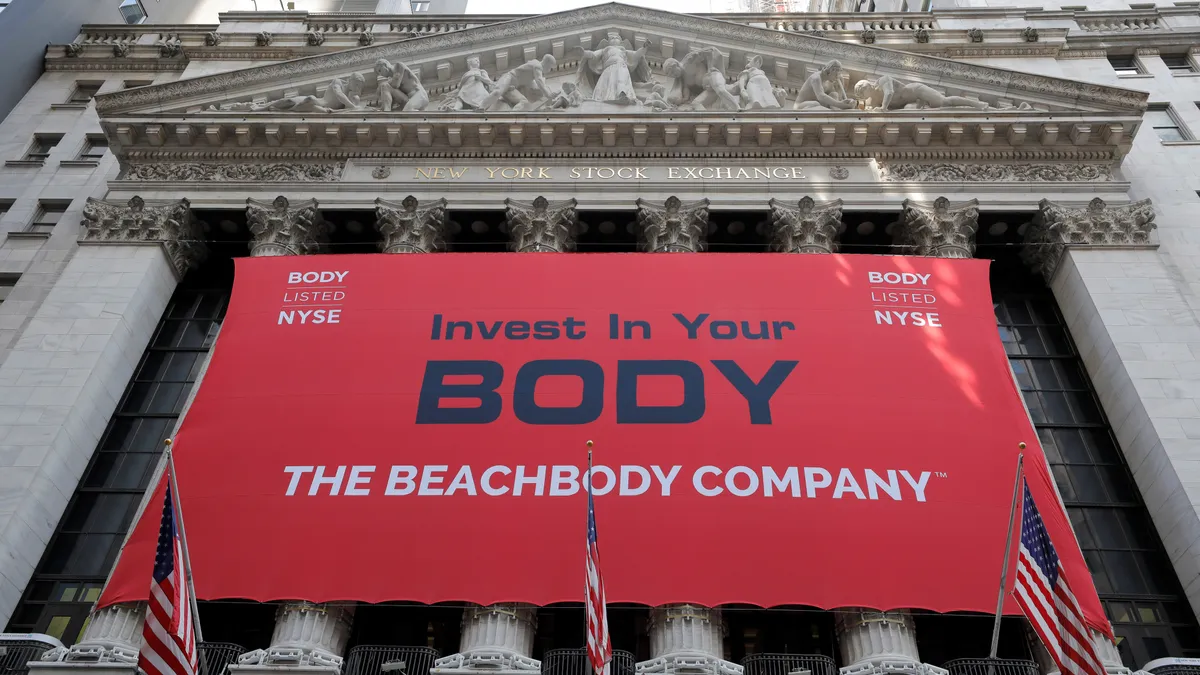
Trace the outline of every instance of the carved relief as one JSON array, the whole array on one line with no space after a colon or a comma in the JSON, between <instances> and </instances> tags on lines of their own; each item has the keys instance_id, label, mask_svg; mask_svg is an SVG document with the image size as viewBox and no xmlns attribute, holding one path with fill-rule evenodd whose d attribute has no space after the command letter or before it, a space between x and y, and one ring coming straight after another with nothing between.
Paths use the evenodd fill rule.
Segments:
<instances>
[{"instance_id":1,"label":"carved relief","mask_svg":"<svg viewBox=\"0 0 1200 675\"><path fill-rule=\"evenodd\" d=\"M903 84L889 75L882 75L876 79L862 79L854 85L854 96L865 104L865 110L901 110L907 107L922 108L942 108L959 107L983 110L989 107L986 102L959 96L944 96L928 85L917 83Z\"/></svg>"},{"instance_id":2,"label":"carved relief","mask_svg":"<svg viewBox=\"0 0 1200 675\"><path fill-rule=\"evenodd\" d=\"M1037 29L1031 26L1025 28L1022 32L1023 39L1027 42L1037 42L1039 39L1039 34Z\"/></svg>"},{"instance_id":3,"label":"carved relief","mask_svg":"<svg viewBox=\"0 0 1200 675\"><path fill-rule=\"evenodd\" d=\"M84 45L76 43L70 43L64 46L64 53L69 58L76 58L82 55L84 49Z\"/></svg>"},{"instance_id":4,"label":"carved relief","mask_svg":"<svg viewBox=\"0 0 1200 675\"><path fill-rule=\"evenodd\" d=\"M205 34L205 45L210 47L215 46L219 46L221 43L223 38L220 34L214 31L211 31Z\"/></svg>"},{"instance_id":5,"label":"carved relief","mask_svg":"<svg viewBox=\"0 0 1200 675\"><path fill-rule=\"evenodd\" d=\"M161 39L158 43L161 58L173 58L183 54L183 49L181 40L176 36L169 35Z\"/></svg>"},{"instance_id":6,"label":"carved relief","mask_svg":"<svg viewBox=\"0 0 1200 675\"><path fill-rule=\"evenodd\" d=\"M903 203L903 214L896 236L897 243L910 249L912 254L944 258L972 258L974 253L978 214L978 200L973 199L958 205L951 205L946 197L940 197L932 204L906 199Z\"/></svg>"},{"instance_id":7,"label":"carved relief","mask_svg":"<svg viewBox=\"0 0 1200 675\"><path fill-rule=\"evenodd\" d=\"M868 29L860 32L860 38L863 43L868 44L874 44L876 41L876 31Z\"/></svg>"},{"instance_id":8,"label":"carved relief","mask_svg":"<svg viewBox=\"0 0 1200 675\"><path fill-rule=\"evenodd\" d=\"M552 71L556 64L555 56L546 53L540 60L532 59L502 75L494 84L492 89L481 103L481 108L485 110L494 109L502 102L514 111L535 110L550 102L552 97L545 79L545 72Z\"/></svg>"},{"instance_id":9,"label":"carved relief","mask_svg":"<svg viewBox=\"0 0 1200 675\"><path fill-rule=\"evenodd\" d=\"M808 77L802 86L792 109L799 110L848 110L857 108L857 101L847 96L841 80L842 69L839 61L833 60L827 63L819 70Z\"/></svg>"},{"instance_id":10,"label":"carved relief","mask_svg":"<svg viewBox=\"0 0 1200 675\"><path fill-rule=\"evenodd\" d=\"M355 73L346 78L335 78L330 82L322 96L306 95L293 96L262 103L246 102L227 103L209 109L223 111L328 113L339 111L358 111L366 108L361 99L366 80L361 74Z\"/></svg>"},{"instance_id":11,"label":"carved relief","mask_svg":"<svg viewBox=\"0 0 1200 675\"><path fill-rule=\"evenodd\" d=\"M741 108L746 110L777 109L782 108L781 102L776 96L774 87L762 69L763 58L759 55L754 55L749 59L746 67L740 75L736 84L740 98Z\"/></svg>"},{"instance_id":12,"label":"carved relief","mask_svg":"<svg viewBox=\"0 0 1200 675\"><path fill-rule=\"evenodd\" d=\"M112 50L113 55L118 58L125 58L131 53L132 49L131 45L124 43L120 43L113 45Z\"/></svg>"},{"instance_id":13,"label":"carved relief","mask_svg":"<svg viewBox=\"0 0 1200 675\"><path fill-rule=\"evenodd\" d=\"M457 87L446 95L439 105L439 109L455 111L460 110L483 110L486 101L497 84L491 80L486 70L480 68L480 60L478 56L469 56L467 60L467 69L460 78Z\"/></svg>"},{"instance_id":14,"label":"carved relief","mask_svg":"<svg viewBox=\"0 0 1200 675\"><path fill-rule=\"evenodd\" d=\"M843 203L841 199L818 204L810 197L806 196L800 200L797 208L787 206L775 199L770 200L772 229L771 250L792 253L832 253L837 251L836 237L844 231L845 226L841 221Z\"/></svg>"},{"instance_id":15,"label":"carved relief","mask_svg":"<svg viewBox=\"0 0 1200 675\"><path fill-rule=\"evenodd\" d=\"M1107 164L924 164L879 162L880 176L883 181L925 182L948 181L952 182L1005 181L1055 182L1061 181L1099 182L1113 180L1112 167Z\"/></svg>"},{"instance_id":16,"label":"carved relief","mask_svg":"<svg viewBox=\"0 0 1200 675\"><path fill-rule=\"evenodd\" d=\"M266 31L262 31L255 36L256 45L260 47L269 46L273 41L273 34Z\"/></svg>"},{"instance_id":17,"label":"carved relief","mask_svg":"<svg viewBox=\"0 0 1200 675\"><path fill-rule=\"evenodd\" d=\"M1067 207L1044 199L1039 202L1039 211L1026 235L1026 244L1022 250L1022 259L1050 282L1067 247L1132 247L1153 248L1157 245L1151 241L1151 232L1156 228L1155 213L1151 200L1147 199L1116 207L1109 206L1101 198L1095 198L1084 208Z\"/></svg>"},{"instance_id":18,"label":"carved relief","mask_svg":"<svg viewBox=\"0 0 1200 675\"><path fill-rule=\"evenodd\" d=\"M251 256L272 256L316 254L327 240L329 227L319 212L317 199L310 199L293 207L285 196L280 196L270 203L247 198L247 221L251 232L254 236L249 246Z\"/></svg>"},{"instance_id":19,"label":"carved relief","mask_svg":"<svg viewBox=\"0 0 1200 675\"><path fill-rule=\"evenodd\" d=\"M306 35L306 41L309 46L319 46L323 45L326 39L324 33L315 31L309 31Z\"/></svg>"},{"instance_id":20,"label":"carved relief","mask_svg":"<svg viewBox=\"0 0 1200 675\"><path fill-rule=\"evenodd\" d=\"M741 109L741 102L738 97L739 91L730 88L723 74L726 68L728 55L713 47L707 47L688 54L681 60L665 59L662 70L673 80L665 99L668 105L684 110L725 110L733 111Z\"/></svg>"},{"instance_id":21,"label":"carved relief","mask_svg":"<svg viewBox=\"0 0 1200 675\"><path fill-rule=\"evenodd\" d=\"M374 71L379 79L377 94L380 107L384 111L391 111L394 105L400 105L402 111L423 111L429 102L429 97L416 74L403 63L392 63L384 59L375 62Z\"/></svg>"},{"instance_id":22,"label":"carved relief","mask_svg":"<svg viewBox=\"0 0 1200 675\"><path fill-rule=\"evenodd\" d=\"M707 248L708 218L708 209L709 201L705 199L684 204L676 196L670 196L662 207L641 199L637 199L640 247L644 251L653 253L700 252Z\"/></svg>"},{"instance_id":23,"label":"carved relief","mask_svg":"<svg viewBox=\"0 0 1200 675\"><path fill-rule=\"evenodd\" d=\"M433 201L426 205L420 205L415 197L409 195L400 203L392 202L379 198L375 199L376 209L376 227L383 236L380 248L383 253L427 253L445 250L444 234L446 227L446 199L440 199Z\"/></svg>"},{"instance_id":24,"label":"carved relief","mask_svg":"<svg viewBox=\"0 0 1200 675\"><path fill-rule=\"evenodd\" d=\"M156 181L204 181L227 182L327 182L339 180L344 168L344 162L308 164L287 162L283 163L252 164L200 163L157 163L135 164L130 167L124 177L127 180Z\"/></svg>"},{"instance_id":25,"label":"carved relief","mask_svg":"<svg viewBox=\"0 0 1200 675\"><path fill-rule=\"evenodd\" d=\"M150 206L138 195L124 204L88 198L83 213L81 243L156 243L161 245L179 278L203 260L208 251L201 239L204 225L194 219L187 198L176 202L157 202Z\"/></svg>"},{"instance_id":26,"label":"carved relief","mask_svg":"<svg viewBox=\"0 0 1200 675\"><path fill-rule=\"evenodd\" d=\"M576 85L585 99L627 105L635 104L639 101L634 89L634 84L651 82L650 68L645 56L649 41L637 50L615 30L609 30L606 39L600 42L596 51L577 47L582 56L577 73Z\"/></svg>"},{"instance_id":27,"label":"carved relief","mask_svg":"<svg viewBox=\"0 0 1200 675\"><path fill-rule=\"evenodd\" d=\"M930 38L930 34L928 30L924 28L918 28L913 35L915 41L920 44L925 44L929 42Z\"/></svg>"},{"instance_id":28,"label":"carved relief","mask_svg":"<svg viewBox=\"0 0 1200 675\"><path fill-rule=\"evenodd\" d=\"M375 36L373 32L368 31L360 34L358 42L362 46L369 46L375 42Z\"/></svg>"},{"instance_id":29,"label":"carved relief","mask_svg":"<svg viewBox=\"0 0 1200 675\"><path fill-rule=\"evenodd\" d=\"M552 203L540 196L530 203L506 199L506 227L511 238L510 247L514 252L565 252L574 250L578 227L575 199Z\"/></svg>"},{"instance_id":30,"label":"carved relief","mask_svg":"<svg viewBox=\"0 0 1200 675\"><path fill-rule=\"evenodd\" d=\"M983 43L984 34L982 30L978 28L972 28L967 30L967 36L970 42L975 43Z\"/></svg>"}]
</instances>

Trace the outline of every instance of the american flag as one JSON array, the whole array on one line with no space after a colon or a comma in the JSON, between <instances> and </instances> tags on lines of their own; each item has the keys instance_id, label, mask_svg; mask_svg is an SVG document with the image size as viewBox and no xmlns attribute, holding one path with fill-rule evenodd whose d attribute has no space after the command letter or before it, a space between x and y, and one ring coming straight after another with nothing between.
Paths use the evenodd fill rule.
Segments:
<instances>
[{"instance_id":1,"label":"american flag","mask_svg":"<svg viewBox=\"0 0 1200 675\"><path fill-rule=\"evenodd\" d=\"M184 575L182 545L173 504L171 487L168 481L147 611L143 632L144 642L139 654L138 665L148 675L196 675L198 657L188 585Z\"/></svg>"},{"instance_id":2,"label":"american flag","mask_svg":"<svg viewBox=\"0 0 1200 675\"><path fill-rule=\"evenodd\" d=\"M605 591L600 566L593 497L589 480L588 489L586 579L587 655L595 675L608 675L612 652L607 620Z\"/></svg>"},{"instance_id":3,"label":"american flag","mask_svg":"<svg viewBox=\"0 0 1200 675\"><path fill-rule=\"evenodd\" d=\"M1063 568L1026 482L1024 486L1021 533L1018 556L1017 577L1014 590L1018 602L1063 675L1105 675L1105 671L1096 654L1080 607L1070 588Z\"/></svg>"}]
</instances>

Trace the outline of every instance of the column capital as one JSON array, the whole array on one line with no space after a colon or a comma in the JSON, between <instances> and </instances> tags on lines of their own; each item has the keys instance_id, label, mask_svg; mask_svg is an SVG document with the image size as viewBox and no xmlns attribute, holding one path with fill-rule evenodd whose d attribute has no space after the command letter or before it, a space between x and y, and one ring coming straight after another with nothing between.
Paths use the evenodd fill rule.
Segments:
<instances>
[{"instance_id":1,"label":"column capital","mask_svg":"<svg viewBox=\"0 0 1200 675\"><path fill-rule=\"evenodd\" d=\"M400 202L393 202L379 198L375 199L376 211L376 228L384 236L379 249L385 253L426 253L444 251L446 247L444 236L447 224L445 199L439 199L420 204L416 198L410 195Z\"/></svg>"},{"instance_id":2,"label":"column capital","mask_svg":"<svg viewBox=\"0 0 1200 675\"><path fill-rule=\"evenodd\" d=\"M1156 228L1154 209L1150 198L1119 206L1110 206L1103 199L1095 198L1084 208L1070 207L1044 199L1039 202L1039 211L1026 232L1022 258L1036 271L1040 272L1048 282L1052 279L1067 248L1106 248L1127 249L1131 248L1150 249L1157 248L1150 234Z\"/></svg>"},{"instance_id":3,"label":"column capital","mask_svg":"<svg viewBox=\"0 0 1200 675\"><path fill-rule=\"evenodd\" d=\"M319 252L322 245L327 242L329 227L320 214L318 200L312 199L292 205L286 197L280 196L270 203L247 198L247 221L253 238L250 244L250 256L276 256L314 254Z\"/></svg>"},{"instance_id":4,"label":"column capital","mask_svg":"<svg viewBox=\"0 0 1200 675\"><path fill-rule=\"evenodd\" d=\"M202 262L208 249L201 239L204 225L194 219L188 200L147 202L139 196L135 196L126 203L121 203L88 198L83 210L82 230L79 239L80 245L160 245L170 262L177 279L182 278L185 273Z\"/></svg>"},{"instance_id":5,"label":"column capital","mask_svg":"<svg viewBox=\"0 0 1200 675\"><path fill-rule=\"evenodd\" d=\"M770 199L772 232L770 249L774 251L792 253L834 253L837 249L836 237L843 232L846 226L841 221L843 203L841 199L818 203L806 195L799 202L797 207L788 206L776 199Z\"/></svg>"},{"instance_id":6,"label":"column capital","mask_svg":"<svg viewBox=\"0 0 1200 675\"><path fill-rule=\"evenodd\" d=\"M510 248L516 252L566 252L575 250L578 223L575 198L552 203L540 195L532 202L522 202L510 199L505 200L507 230L511 239Z\"/></svg>"},{"instance_id":7,"label":"column capital","mask_svg":"<svg viewBox=\"0 0 1200 675\"><path fill-rule=\"evenodd\" d=\"M640 247L644 251L653 253L672 252L702 252L707 246L709 200L705 199L684 204L676 196L670 196L661 207L642 199L637 199Z\"/></svg>"},{"instance_id":8,"label":"column capital","mask_svg":"<svg viewBox=\"0 0 1200 675\"><path fill-rule=\"evenodd\" d=\"M946 197L939 197L932 203L920 202L908 199L903 202L903 211L896 238L898 244L908 247L911 253L916 255L945 258L972 258L975 250L975 235L978 225L978 199L952 205Z\"/></svg>"}]
</instances>

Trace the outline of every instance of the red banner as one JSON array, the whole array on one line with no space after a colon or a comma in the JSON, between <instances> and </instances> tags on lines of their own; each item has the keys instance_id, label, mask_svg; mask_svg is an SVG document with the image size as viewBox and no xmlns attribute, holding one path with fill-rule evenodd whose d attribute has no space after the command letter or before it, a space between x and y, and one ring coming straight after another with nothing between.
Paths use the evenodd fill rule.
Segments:
<instances>
[{"instance_id":1,"label":"red banner","mask_svg":"<svg viewBox=\"0 0 1200 675\"><path fill-rule=\"evenodd\" d=\"M994 611L1019 442L1025 441L1030 484L1084 609L1096 627L1107 624L1009 371L992 312L987 261L840 255L437 254L280 257L238 260L236 288L209 370L175 445L183 514L199 598L553 603L582 600L586 502L586 440L594 440L596 511L610 602L838 606ZM135 529L103 603L146 598L158 516L150 512Z\"/></svg>"}]
</instances>

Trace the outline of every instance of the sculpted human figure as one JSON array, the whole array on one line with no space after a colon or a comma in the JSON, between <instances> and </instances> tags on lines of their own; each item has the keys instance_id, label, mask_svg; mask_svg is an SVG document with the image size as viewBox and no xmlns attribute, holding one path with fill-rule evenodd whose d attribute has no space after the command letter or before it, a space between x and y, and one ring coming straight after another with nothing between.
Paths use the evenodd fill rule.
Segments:
<instances>
[{"instance_id":1,"label":"sculpted human figure","mask_svg":"<svg viewBox=\"0 0 1200 675\"><path fill-rule=\"evenodd\" d=\"M684 109L723 110L738 110L742 107L738 98L739 86L735 84L732 90L726 83L723 72L728 57L716 48L709 47L687 54L681 62L674 59L667 59L663 65L665 73L674 80L667 101Z\"/></svg>"},{"instance_id":2,"label":"sculpted human figure","mask_svg":"<svg viewBox=\"0 0 1200 675\"><path fill-rule=\"evenodd\" d=\"M742 108L747 110L778 109L782 107L780 102L776 96L774 87L762 69L763 58L759 55L754 55L749 60L746 67L739 76L737 83Z\"/></svg>"},{"instance_id":3,"label":"sculpted human figure","mask_svg":"<svg viewBox=\"0 0 1200 675\"><path fill-rule=\"evenodd\" d=\"M209 108L222 111L279 112L306 112L329 113L340 110L362 110L361 94L365 85L365 80L361 74L356 73L345 79L336 78L330 82L322 96L307 95L288 97L259 104L253 103L232 103Z\"/></svg>"},{"instance_id":4,"label":"sculpted human figure","mask_svg":"<svg viewBox=\"0 0 1200 675\"><path fill-rule=\"evenodd\" d=\"M491 79L486 71L480 68L480 59L476 56L470 56L467 60L467 71L461 76L457 89L449 94L442 102L440 106L441 110L479 110L484 108L483 103L496 85Z\"/></svg>"},{"instance_id":5,"label":"sculpted human figure","mask_svg":"<svg viewBox=\"0 0 1200 675\"><path fill-rule=\"evenodd\" d=\"M583 102L583 96L574 83L566 82L562 86L560 91L544 106L551 109L562 109L577 108L581 106Z\"/></svg>"},{"instance_id":6,"label":"sculpted human figure","mask_svg":"<svg viewBox=\"0 0 1200 675\"><path fill-rule=\"evenodd\" d=\"M649 109L657 111L661 111L670 109L674 107L666 98L667 93L666 88L662 83L655 82L653 86L651 93L641 98L641 103Z\"/></svg>"},{"instance_id":7,"label":"sculpted human figure","mask_svg":"<svg viewBox=\"0 0 1200 675\"><path fill-rule=\"evenodd\" d=\"M507 103L515 110L525 110L542 106L534 104L549 102L551 94L545 80L545 72L556 67L556 60L553 55L547 54L540 60L531 60L507 72L496 81L495 86L481 104L482 109L490 109L502 100Z\"/></svg>"},{"instance_id":8,"label":"sculpted human figure","mask_svg":"<svg viewBox=\"0 0 1200 675\"><path fill-rule=\"evenodd\" d=\"M808 77L802 86L793 107L797 110L812 109L843 110L853 109L857 107L857 101L847 96L841 80L841 64L835 60L831 60L819 70Z\"/></svg>"},{"instance_id":9,"label":"sculpted human figure","mask_svg":"<svg viewBox=\"0 0 1200 675\"><path fill-rule=\"evenodd\" d=\"M378 95L380 107L385 111L391 111L397 103L402 104L402 111L423 111L429 102L429 97L415 73L401 62L393 64L384 59L375 62L374 71L379 78Z\"/></svg>"},{"instance_id":10,"label":"sculpted human figure","mask_svg":"<svg viewBox=\"0 0 1200 675\"><path fill-rule=\"evenodd\" d=\"M633 50L631 45L623 39L618 31L610 30L606 39L601 41L596 51L579 48L583 55L578 68L576 85L587 99L629 105L638 103L633 83L646 83L652 80L649 65L645 57L646 48L650 43L637 50Z\"/></svg>"},{"instance_id":11,"label":"sculpted human figure","mask_svg":"<svg viewBox=\"0 0 1200 675\"><path fill-rule=\"evenodd\" d=\"M969 107L982 110L989 107L986 102L974 100L959 96L944 96L928 85L917 83L903 84L888 75L883 75L874 80L868 79L861 80L854 85L855 97L864 102L867 110L901 110L912 103L921 108Z\"/></svg>"}]
</instances>

